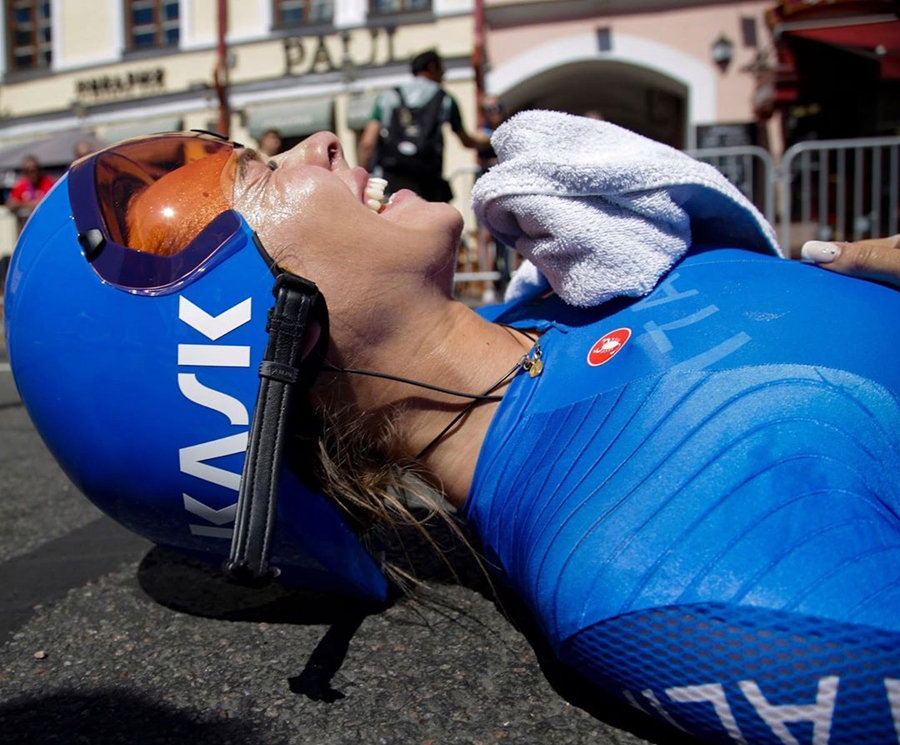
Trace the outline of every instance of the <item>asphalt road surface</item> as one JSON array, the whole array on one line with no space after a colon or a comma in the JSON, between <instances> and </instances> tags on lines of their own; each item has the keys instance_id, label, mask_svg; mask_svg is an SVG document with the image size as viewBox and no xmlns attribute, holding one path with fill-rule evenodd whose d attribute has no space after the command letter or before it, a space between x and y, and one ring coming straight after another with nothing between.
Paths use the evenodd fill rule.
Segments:
<instances>
[{"instance_id":1,"label":"asphalt road surface","mask_svg":"<svg viewBox=\"0 0 900 745\"><path fill-rule=\"evenodd\" d=\"M0 743L151 744L398 743L593 743L686 743L684 737L594 690L549 658L527 617L511 598L497 598L460 545L449 550L457 578L439 562L425 563L426 589L374 609L339 598L274 588L253 592L227 585L214 571L147 543L104 517L70 484L41 443L16 394L0 339Z\"/></svg>"}]
</instances>

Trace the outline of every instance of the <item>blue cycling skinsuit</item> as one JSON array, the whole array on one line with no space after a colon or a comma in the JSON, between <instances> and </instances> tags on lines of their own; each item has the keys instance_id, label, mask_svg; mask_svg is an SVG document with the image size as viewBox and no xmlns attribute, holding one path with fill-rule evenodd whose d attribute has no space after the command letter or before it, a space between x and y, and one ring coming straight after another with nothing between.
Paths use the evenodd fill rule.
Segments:
<instances>
[{"instance_id":1,"label":"blue cycling skinsuit","mask_svg":"<svg viewBox=\"0 0 900 745\"><path fill-rule=\"evenodd\" d=\"M484 313L497 322L540 330L544 369L536 378L521 373L511 384L487 433L464 512L501 575L526 601L559 658L595 683L649 713L711 742L820 743L897 742L900 735L900 356L893 327L900 315L900 291L742 250L696 248L644 299L617 300L591 310L568 307L555 296Z\"/></svg>"}]
</instances>

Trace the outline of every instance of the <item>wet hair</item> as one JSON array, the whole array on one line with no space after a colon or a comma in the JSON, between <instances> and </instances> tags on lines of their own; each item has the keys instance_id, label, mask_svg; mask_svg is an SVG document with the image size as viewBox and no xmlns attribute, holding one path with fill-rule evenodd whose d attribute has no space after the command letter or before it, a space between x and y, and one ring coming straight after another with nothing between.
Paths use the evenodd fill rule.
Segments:
<instances>
[{"instance_id":1,"label":"wet hair","mask_svg":"<svg viewBox=\"0 0 900 745\"><path fill-rule=\"evenodd\" d=\"M444 498L439 484L432 482L417 460L395 456L397 410L387 415L383 412L360 413L351 407L323 409L318 418L322 428L315 445L314 468L318 480L315 487L339 505L362 544L374 555L382 555L385 575L402 594L410 595L415 590L417 599L428 604L457 610L452 602L448 604L429 591L426 581L437 580L464 584L492 596L497 592L482 553Z\"/></svg>"},{"instance_id":2,"label":"wet hair","mask_svg":"<svg viewBox=\"0 0 900 745\"><path fill-rule=\"evenodd\" d=\"M451 514L438 485L430 482L417 461L395 455L397 411L360 413L350 406L325 407L316 415L320 427L312 458L304 469L315 474L315 486L341 508L361 542L374 552L390 547L399 551L399 556L389 555L384 568L395 585L406 591L418 585L417 561L409 556L408 543L426 546L430 555L443 562L450 575L456 575L446 556L444 549L433 536L437 533L449 531L456 543L469 544ZM294 452L303 453L302 446Z\"/></svg>"}]
</instances>

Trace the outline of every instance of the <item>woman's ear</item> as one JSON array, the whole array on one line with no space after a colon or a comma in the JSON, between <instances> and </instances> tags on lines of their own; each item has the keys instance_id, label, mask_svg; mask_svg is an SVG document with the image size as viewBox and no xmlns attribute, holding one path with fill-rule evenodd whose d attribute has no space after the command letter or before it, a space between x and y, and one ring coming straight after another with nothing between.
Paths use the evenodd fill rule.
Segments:
<instances>
[{"instance_id":1,"label":"woman's ear","mask_svg":"<svg viewBox=\"0 0 900 745\"><path fill-rule=\"evenodd\" d=\"M322 325L317 321L312 321L305 330L301 353L301 360L305 359L315 347L319 340L322 334Z\"/></svg>"}]
</instances>

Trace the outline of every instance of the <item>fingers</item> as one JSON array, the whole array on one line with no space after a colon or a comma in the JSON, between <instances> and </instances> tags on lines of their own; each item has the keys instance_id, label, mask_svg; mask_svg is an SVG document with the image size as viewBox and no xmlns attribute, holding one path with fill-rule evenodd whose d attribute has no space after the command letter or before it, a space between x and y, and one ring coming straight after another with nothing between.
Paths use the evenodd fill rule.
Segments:
<instances>
[{"instance_id":1,"label":"fingers","mask_svg":"<svg viewBox=\"0 0 900 745\"><path fill-rule=\"evenodd\" d=\"M884 282L900 287L900 234L888 237L850 242L835 243L819 241L809 241L801 248L801 258L805 261L842 274Z\"/></svg>"}]
</instances>

